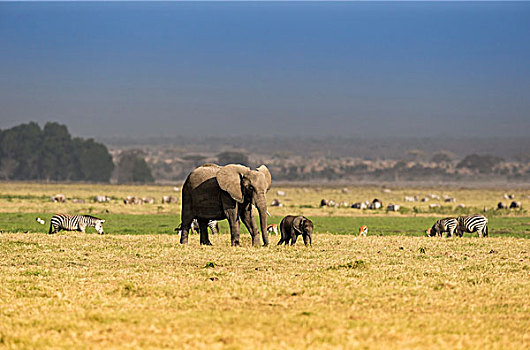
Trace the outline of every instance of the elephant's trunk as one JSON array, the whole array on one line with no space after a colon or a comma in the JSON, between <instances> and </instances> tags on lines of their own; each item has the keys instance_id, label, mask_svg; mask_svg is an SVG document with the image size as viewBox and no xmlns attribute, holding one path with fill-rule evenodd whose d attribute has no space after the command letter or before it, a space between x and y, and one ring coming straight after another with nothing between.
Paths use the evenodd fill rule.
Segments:
<instances>
[{"instance_id":1,"label":"elephant's trunk","mask_svg":"<svg viewBox=\"0 0 530 350\"><path fill-rule=\"evenodd\" d=\"M263 243L266 247L269 243L267 228L267 206L266 202L265 195L261 195L255 199L255 205L258 211L260 219L260 224L262 235Z\"/></svg>"}]
</instances>

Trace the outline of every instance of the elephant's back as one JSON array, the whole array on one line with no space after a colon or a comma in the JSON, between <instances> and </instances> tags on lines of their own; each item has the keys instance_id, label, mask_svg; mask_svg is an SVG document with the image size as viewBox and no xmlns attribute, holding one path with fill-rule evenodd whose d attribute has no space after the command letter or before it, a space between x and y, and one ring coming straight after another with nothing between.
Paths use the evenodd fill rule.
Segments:
<instances>
[{"instance_id":1,"label":"elephant's back","mask_svg":"<svg viewBox=\"0 0 530 350\"><path fill-rule=\"evenodd\" d=\"M280 229L281 233L285 233L286 234L290 232L290 228L293 220L295 217L296 216L288 215L281 220L280 225Z\"/></svg>"},{"instance_id":2,"label":"elephant's back","mask_svg":"<svg viewBox=\"0 0 530 350\"><path fill-rule=\"evenodd\" d=\"M205 164L193 170L189 175L185 182L184 186L188 187L189 190L193 191L204 183L208 181L211 183L213 182L217 183L217 181L210 181L216 177L217 173L220 169L219 165L211 164Z\"/></svg>"}]
</instances>

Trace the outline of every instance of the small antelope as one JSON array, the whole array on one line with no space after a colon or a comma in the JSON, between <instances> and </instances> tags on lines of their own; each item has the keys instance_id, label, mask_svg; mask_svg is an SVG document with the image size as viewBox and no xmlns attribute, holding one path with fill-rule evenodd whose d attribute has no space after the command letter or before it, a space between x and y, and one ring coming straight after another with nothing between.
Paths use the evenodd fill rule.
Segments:
<instances>
[{"instance_id":1,"label":"small antelope","mask_svg":"<svg viewBox=\"0 0 530 350\"><path fill-rule=\"evenodd\" d=\"M362 225L359 229L359 236L367 236L368 229L366 225Z\"/></svg>"},{"instance_id":2,"label":"small antelope","mask_svg":"<svg viewBox=\"0 0 530 350\"><path fill-rule=\"evenodd\" d=\"M276 224L270 224L272 225L268 225L266 229L269 234L270 234L278 235L278 225Z\"/></svg>"}]
</instances>

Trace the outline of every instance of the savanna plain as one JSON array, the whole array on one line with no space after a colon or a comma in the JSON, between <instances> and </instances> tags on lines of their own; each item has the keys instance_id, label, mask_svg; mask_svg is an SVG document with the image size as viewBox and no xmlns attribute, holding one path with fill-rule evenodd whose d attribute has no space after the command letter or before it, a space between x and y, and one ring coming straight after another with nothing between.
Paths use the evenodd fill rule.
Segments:
<instances>
[{"instance_id":1,"label":"savanna plain","mask_svg":"<svg viewBox=\"0 0 530 350\"><path fill-rule=\"evenodd\" d=\"M269 203L276 198L283 202L283 207L270 207L269 223L278 223L286 214L304 214L316 224L312 247L305 247L300 240L294 247L275 246L280 237L272 236L270 247L251 247L249 234L242 228L242 247L231 248L227 222L221 222L221 234L211 236L213 247L201 247L197 235L191 235L189 246L181 246L174 228L180 223L180 204L161 204L162 195L181 196L170 186L129 186L82 184L45 184L1 182L0 190L0 348L172 348L195 349L238 348L279 349L306 348L324 349L379 348L521 349L530 347L530 218L526 210L530 204L528 189L500 190L493 189L344 187L290 186L273 187L267 196ZM490 238L480 238L468 233L462 238L427 238L424 233L439 217L475 213L485 213L489 220ZM105 219L105 235L98 235L92 227L86 233L64 232L48 236L49 220L53 213L89 214ZM400 212L359 210L343 207L319 207L322 198L349 203L377 198L384 202L402 205ZM431 198L429 202L404 202L404 196L426 197L432 194L454 198L456 202L440 203L440 208L428 208L436 200ZM522 210L494 210L506 192L522 203ZM122 199L129 195L154 197L155 204L125 205ZM58 193L66 194L67 203L51 203L49 197ZM111 201L98 204L91 199L96 195L107 195ZM368 237L357 237L360 225L368 225ZM37 217L46 220L45 226L35 221ZM82 199L85 203L71 203L73 198Z\"/></svg>"}]
</instances>

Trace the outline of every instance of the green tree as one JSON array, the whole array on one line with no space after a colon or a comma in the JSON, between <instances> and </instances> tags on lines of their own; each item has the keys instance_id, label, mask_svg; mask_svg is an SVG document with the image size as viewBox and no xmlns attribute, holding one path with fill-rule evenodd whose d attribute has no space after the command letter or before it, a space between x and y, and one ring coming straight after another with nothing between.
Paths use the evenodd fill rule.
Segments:
<instances>
[{"instance_id":1,"label":"green tree","mask_svg":"<svg viewBox=\"0 0 530 350\"><path fill-rule=\"evenodd\" d=\"M22 124L7 130L3 131L0 143L1 154L0 167L5 178L22 179L37 179L41 177L41 155L42 131L37 123L33 122L26 124Z\"/></svg>"},{"instance_id":2,"label":"green tree","mask_svg":"<svg viewBox=\"0 0 530 350\"><path fill-rule=\"evenodd\" d=\"M132 178L133 182L139 182L143 183L148 182L154 182L154 179L152 175L150 167L148 165L144 159L139 157L136 157L135 161L134 159L134 164L132 174Z\"/></svg>"},{"instance_id":3,"label":"green tree","mask_svg":"<svg viewBox=\"0 0 530 350\"><path fill-rule=\"evenodd\" d=\"M47 122L43 130L44 134L42 144L42 171L43 175L46 180L69 180L75 178L76 168L78 164L75 160L75 148L66 126L53 122Z\"/></svg>"},{"instance_id":4,"label":"green tree","mask_svg":"<svg viewBox=\"0 0 530 350\"><path fill-rule=\"evenodd\" d=\"M453 153L446 151L441 151L434 153L431 159L431 162L438 163L449 163L453 160L455 156Z\"/></svg>"},{"instance_id":5,"label":"green tree","mask_svg":"<svg viewBox=\"0 0 530 350\"><path fill-rule=\"evenodd\" d=\"M141 155L143 154L138 150L127 150L122 153L119 160L118 165L118 183L142 182L153 182L154 180L151 173L151 170L143 157Z\"/></svg>"},{"instance_id":6,"label":"green tree","mask_svg":"<svg viewBox=\"0 0 530 350\"><path fill-rule=\"evenodd\" d=\"M503 161L503 159L495 156L489 155L481 155L474 154L466 156L461 162L460 161L457 165L458 168L466 168L483 173L487 174L492 172L495 166Z\"/></svg>"},{"instance_id":7,"label":"green tree","mask_svg":"<svg viewBox=\"0 0 530 350\"><path fill-rule=\"evenodd\" d=\"M96 142L92 139L85 140L80 138L73 138L73 144L75 149L76 159L74 160L77 168L74 172L74 179L97 182L109 182L112 172L114 168L114 164L106 146Z\"/></svg>"},{"instance_id":8,"label":"green tree","mask_svg":"<svg viewBox=\"0 0 530 350\"><path fill-rule=\"evenodd\" d=\"M25 123L6 130L0 130L0 179L14 179L29 180L36 179L59 180L80 180L108 182L114 166L111 156L105 146L96 142L92 139L86 140L79 138L72 140L66 126L55 123L47 123L42 130L36 122Z\"/></svg>"}]
</instances>

